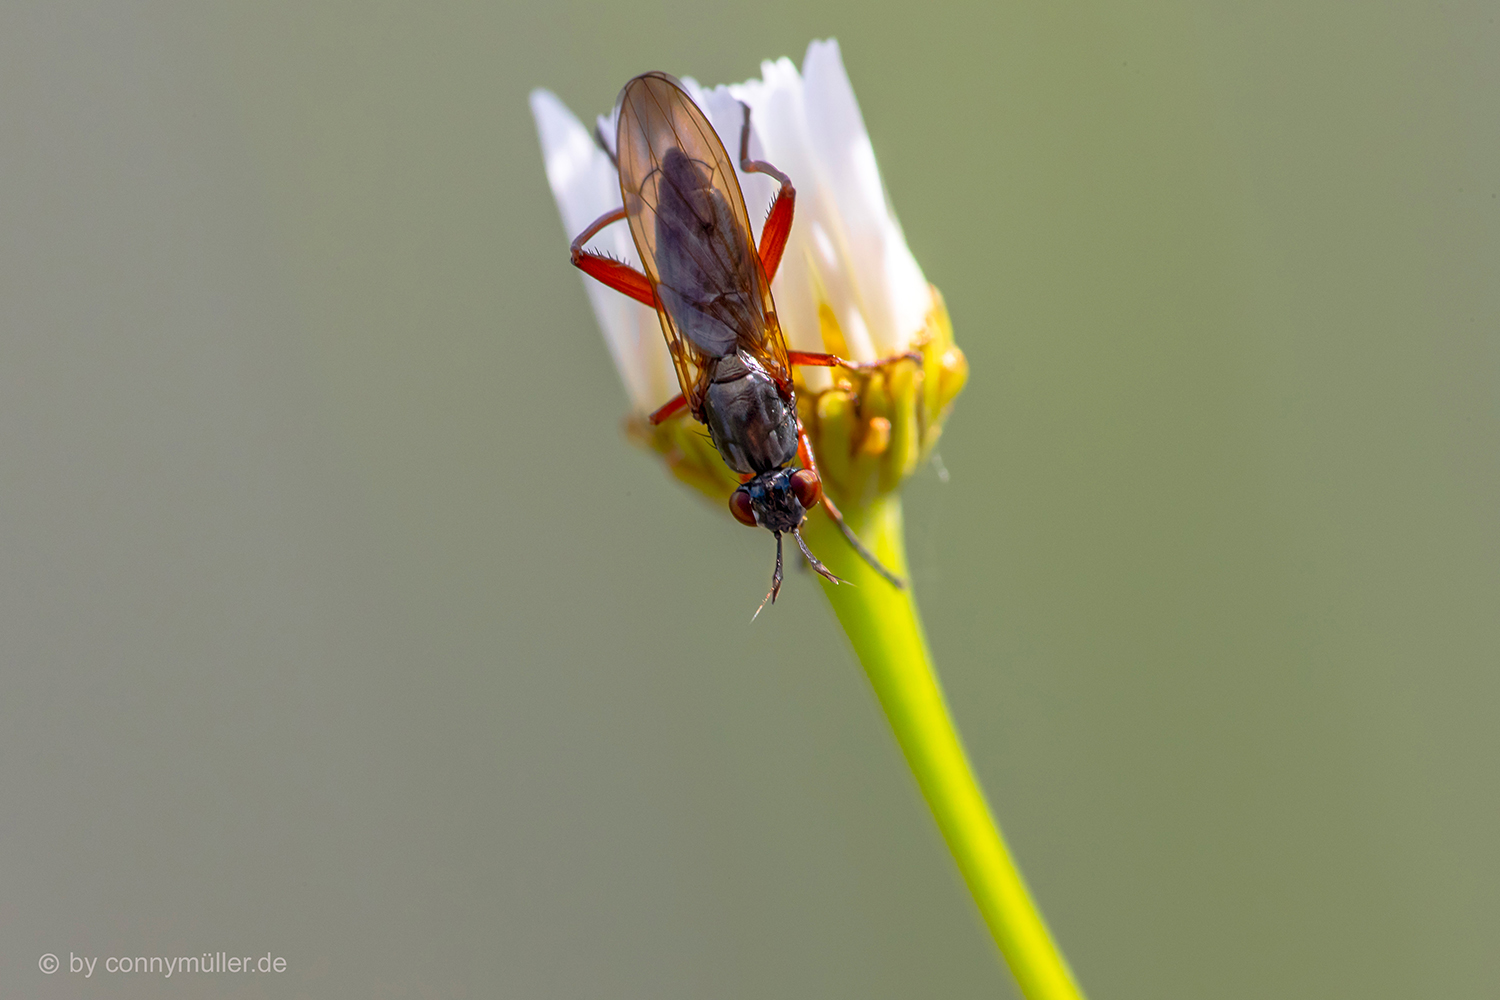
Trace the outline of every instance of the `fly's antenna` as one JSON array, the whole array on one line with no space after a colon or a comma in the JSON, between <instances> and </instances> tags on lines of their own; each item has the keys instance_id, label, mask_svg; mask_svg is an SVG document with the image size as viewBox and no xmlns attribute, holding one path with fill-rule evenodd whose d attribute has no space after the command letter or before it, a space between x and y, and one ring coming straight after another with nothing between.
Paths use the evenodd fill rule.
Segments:
<instances>
[{"instance_id":1,"label":"fly's antenna","mask_svg":"<svg viewBox=\"0 0 1500 1000\"><path fill-rule=\"evenodd\" d=\"M804 555L817 573L835 585L849 582L836 576L819 560L813 555L800 533L800 529L794 529L793 533Z\"/></svg>"},{"instance_id":2,"label":"fly's antenna","mask_svg":"<svg viewBox=\"0 0 1500 1000\"><path fill-rule=\"evenodd\" d=\"M775 567L771 589L761 603L752 617L752 622L756 620L767 603L774 604L783 578L783 565L782 534L778 530L775 534L777 547ZM803 551L806 552L806 546L803 544ZM801 542L800 535L798 535L799 544Z\"/></svg>"}]
</instances>

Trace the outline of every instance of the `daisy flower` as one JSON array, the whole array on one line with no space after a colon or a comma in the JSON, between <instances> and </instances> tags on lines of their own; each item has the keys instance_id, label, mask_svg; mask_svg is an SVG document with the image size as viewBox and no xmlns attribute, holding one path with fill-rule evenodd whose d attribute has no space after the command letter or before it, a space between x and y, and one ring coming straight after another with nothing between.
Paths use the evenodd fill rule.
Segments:
<instances>
[{"instance_id":1,"label":"daisy flower","mask_svg":"<svg viewBox=\"0 0 1500 1000\"><path fill-rule=\"evenodd\" d=\"M947 410L968 376L966 360L955 344L942 297L927 281L907 245L886 193L871 143L835 41L812 42L800 70L787 58L762 63L762 78L707 89L688 77L682 83L731 150L737 150L745 105L751 112L750 158L769 161L791 177L798 191L794 224L771 291L790 350L834 354L856 362L873 362L920 350L922 363L895 360L872 371L810 368L796 371L799 414L812 442L826 486L842 507L856 508L894 490L934 448ZM662 455L676 476L721 501L739 482L686 414L653 427L644 418L679 390L655 311L586 277L586 292L631 401L630 435ZM551 186L569 239L621 202L618 174L596 135L613 142L616 110L588 129L550 92L538 89L530 95ZM736 172L757 232L776 193L776 181L765 174ZM642 265L627 226L618 223L598 233L590 246L636 267Z\"/></svg>"}]
</instances>

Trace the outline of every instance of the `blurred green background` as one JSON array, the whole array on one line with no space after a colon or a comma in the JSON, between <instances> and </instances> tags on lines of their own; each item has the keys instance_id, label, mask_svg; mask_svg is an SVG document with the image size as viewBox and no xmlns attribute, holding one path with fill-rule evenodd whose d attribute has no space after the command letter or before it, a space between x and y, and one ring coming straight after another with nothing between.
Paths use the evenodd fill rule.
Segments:
<instances>
[{"instance_id":1,"label":"blurred green background","mask_svg":"<svg viewBox=\"0 0 1500 1000\"><path fill-rule=\"evenodd\" d=\"M870 5L866 3L6 3L0 14L0 987L5 996L445 997L989 997L1012 989L831 615L803 573L752 627L771 563L770 540L708 507L621 439L625 400L582 294L546 184L525 94L546 85L584 116L607 109L625 78L654 67L722 83L836 35L912 249L946 297L974 374L942 442L950 483L926 469L907 489L914 581L954 711L1012 845L1086 990L1102 998L1500 995L1500 578L1500 37L1493 5L1400 3ZM176 978L68 973L68 957L216 952L286 956L285 974Z\"/></svg>"}]
</instances>

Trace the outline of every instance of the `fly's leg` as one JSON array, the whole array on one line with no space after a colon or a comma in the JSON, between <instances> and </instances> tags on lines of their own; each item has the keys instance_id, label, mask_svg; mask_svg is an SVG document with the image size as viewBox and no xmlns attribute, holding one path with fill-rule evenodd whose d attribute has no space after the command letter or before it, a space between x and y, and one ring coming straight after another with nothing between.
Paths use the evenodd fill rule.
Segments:
<instances>
[{"instance_id":1,"label":"fly's leg","mask_svg":"<svg viewBox=\"0 0 1500 1000\"><path fill-rule=\"evenodd\" d=\"M605 154L610 161L618 174L619 166L617 156L615 152L610 149L606 142L600 126L596 121L592 134L594 140L596 144Z\"/></svg>"},{"instance_id":2,"label":"fly's leg","mask_svg":"<svg viewBox=\"0 0 1500 1000\"><path fill-rule=\"evenodd\" d=\"M672 399L649 415L648 420L653 427L658 425L685 407L687 402L685 396L680 393Z\"/></svg>"},{"instance_id":3,"label":"fly's leg","mask_svg":"<svg viewBox=\"0 0 1500 1000\"><path fill-rule=\"evenodd\" d=\"M874 555L864 545L853 531L847 525L841 513L826 489L821 489L821 501L827 512L851 546L867 563L896 588L905 590L905 583L901 578L884 567ZM799 419L798 426L798 455L804 467L818 473L812 449L804 428Z\"/></svg>"},{"instance_id":4,"label":"fly's leg","mask_svg":"<svg viewBox=\"0 0 1500 1000\"><path fill-rule=\"evenodd\" d=\"M656 307L656 295L647 275L622 262L584 249L584 244L605 227L626 218L626 211L621 207L599 217L574 239L570 248L572 264L602 283L652 308Z\"/></svg>"},{"instance_id":5,"label":"fly's leg","mask_svg":"<svg viewBox=\"0 0 1500 1000\"><path fill-rule=\"evenodd\" d=\"M795 351L788 351L789 364L797 366L826 367L841 367L853 370L874 370L898 360L911 360L920 363L924 360L920 351L910 351L869 362L860 362L850 361L831 354Z\"/></svg>"},{"instance_id":6,"label":"fly's leg","mask_svg":"<svg viewBox=\"0 0 1500 1000\"><path fill-rule=\"evenodd\" d=\"M740 102L744 112L740 143L740 169L746 173L763 172L779 181L780 187L764 226L758 250L768 281L774 279L789 236L794 212L795 190L788 176L768 162L750 159L749 152L751 110L747 104Z\"/></svg>"}]
</instances>

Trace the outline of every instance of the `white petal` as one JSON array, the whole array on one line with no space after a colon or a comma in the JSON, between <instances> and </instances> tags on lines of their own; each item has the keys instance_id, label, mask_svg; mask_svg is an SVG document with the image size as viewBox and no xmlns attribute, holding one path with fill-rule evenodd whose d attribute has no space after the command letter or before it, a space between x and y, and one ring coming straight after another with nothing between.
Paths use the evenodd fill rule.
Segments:
<instances>
[{"instance_id":1,"label":"white petal","mask_svg":"<svg viewBox=\"0 0 1500 1000\"><path fill-rule=\"evenodd\" d=\"M857 278L856 293L878 351L884 355L907 345L923 325L930 300L926 281L908 248L881 181L872 146L835 40L810 44L803 68L807 131L816 158L825 170L826 189L834 201L833 212L842 224L849 267Z\"/></svg>"},{"instance_id":2,"label":"white petal","mask_svg":"<svg viewBox=\"0 0 1500 1000\"><path fill-rule=\"evenodd\" d=\"M549 183L560 212L568 242L597 218L621 204L618 178L612 164L577 118L549 91L538 89L530 94L530 105L538 128ZM634 301L588 277L581 275L598 323L636 410L644 413L666 402L677 390L676 376L667 353L655 311ZM590 246L639 267L639 260L627 226L621 223L606 228L592 239Z\"/></svg>"}]
</instances>

